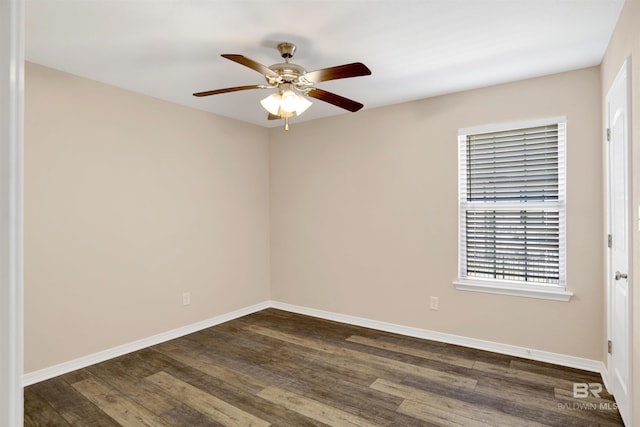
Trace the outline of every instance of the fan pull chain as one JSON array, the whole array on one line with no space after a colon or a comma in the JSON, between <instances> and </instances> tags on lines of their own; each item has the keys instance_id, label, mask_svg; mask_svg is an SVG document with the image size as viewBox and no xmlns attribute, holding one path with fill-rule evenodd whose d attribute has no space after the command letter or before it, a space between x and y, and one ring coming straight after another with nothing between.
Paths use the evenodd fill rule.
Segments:
<instances>
[{"instance_id":1,"label":"fan pull chain","mask_svg":"<svg viewBox=\"0 0 640 427\"><path fill-rule=\"evenodd\" d=\"M285 117L285 131L288 131L289 129L289 122L288 117Z\"/></svg>"}]
</instances>

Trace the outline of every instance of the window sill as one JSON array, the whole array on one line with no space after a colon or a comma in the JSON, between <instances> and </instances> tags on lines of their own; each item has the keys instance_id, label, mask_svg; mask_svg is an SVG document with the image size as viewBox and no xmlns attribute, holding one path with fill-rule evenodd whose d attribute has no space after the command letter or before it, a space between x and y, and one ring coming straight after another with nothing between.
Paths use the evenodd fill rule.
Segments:
<instances>
[{"instance_id":1,"label":"window sill","mask_svg":"<svg viewBox=\"0 0 640 427\"><path fill-rule=\"evenodd\" d=\"M567 302L573 297L573 292L557 289L540 289L529 287L524 287L521 285L511 285L507 283L503 283L487 281L478 281L463 279L459 279L453 282L454 286L458 290L470 291L488 293L505 295L525 297L543 299Z\"/></svg>"}]
</instances>

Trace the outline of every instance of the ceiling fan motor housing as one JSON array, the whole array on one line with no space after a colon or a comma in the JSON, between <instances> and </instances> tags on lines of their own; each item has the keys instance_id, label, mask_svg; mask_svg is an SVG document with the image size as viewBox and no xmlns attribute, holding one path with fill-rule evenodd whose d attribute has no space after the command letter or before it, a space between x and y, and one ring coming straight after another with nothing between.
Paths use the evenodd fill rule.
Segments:
<instances>
[{"instance_id":1,"label":"ceiling fan motor housing","mask_svg":"<svg viewBox=\"0 0 640 427\"><path fill-rule=\"evenodd\" d=\"M283 82L288 83L297 83L300 77L306 73L306 70L302 67L296 64L290 63L280 63L269 66L269 68L279 74Z\"/></svg>"}]
</instances>

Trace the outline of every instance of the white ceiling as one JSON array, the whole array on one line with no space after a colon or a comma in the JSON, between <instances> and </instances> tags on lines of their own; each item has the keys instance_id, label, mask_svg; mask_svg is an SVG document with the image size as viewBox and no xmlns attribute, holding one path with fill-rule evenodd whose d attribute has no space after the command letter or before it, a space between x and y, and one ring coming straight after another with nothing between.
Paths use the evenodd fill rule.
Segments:
<instances>
[{"instance_id":1,"label":"white ceiling","mask_svg":"<svg viewBox=\"0 0 640 427\"><path fill-rule=\"evenodd\" d=\"M279 126L278 121L268 121L259 101L270 93L264 89L196 98L191 93L241 85L265 84L259 73L221 57L222 53L242 54L267 66L282 61L275 47L279 41L295 42L298 49L292 61L305 67L308 71L358 61L366 63L373 75L319 83L318 87L364 103L366 109L596 65L600 63L625 0L234 0L26 0L26 60L162 99L264 126ZM302 121L339 114L354 114L318 100L312 100L315 104L295 121Z\"/></svg>"}]
</instances>

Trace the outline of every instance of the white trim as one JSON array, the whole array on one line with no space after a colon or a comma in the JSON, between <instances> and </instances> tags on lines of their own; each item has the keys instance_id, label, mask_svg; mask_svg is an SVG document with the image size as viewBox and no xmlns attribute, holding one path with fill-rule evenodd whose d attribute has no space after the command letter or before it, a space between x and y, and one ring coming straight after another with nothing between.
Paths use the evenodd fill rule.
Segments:
<instances>
[{"instance_id":1,"label":"white trim","mask_svg":"<svg viewBox=\"0 0 640 427\"><path fill-rule=\"evenodd\" d=\"M567 116L559 116L553 117L502 123L495 123L458 129L458 136L470 134L475 134L492 132L504 130L519 129L549 125L567 121Z\"/></svg>"},{"instance_id":2,"label":"white trim","mask_svg":"<svg viewBox=\"0 0 640 427\"><path fill-rule=\"evenodd\" d=\"M574 294L567 290L566 263L566 158L567 120L566 116L554 117L506 123L498 123L458 129L458 277L454 283L456 289L470 291L562 301L569 301ZM559 216L559 230L558 241L559 260L558 264L559 282L556 290L546 284L523 281L514 286L511 281L506 280L471 277L467 276L467 233L465 216L468 211L477 209L502 211L509 210L532 210L557 211ZM467 171L468 167L467 136L509 130L519 130L557 124L558 136L558 201L530 202L480 202L467 200Z\"/></svg>"},{"instance_id":3,"label":"white trim","mask_svg":"<svg viewBox=\"0 0 640 427\"><path fill-rule=\"evenodd\" d=\"M3 35L0 39L0 63L2 67L0 86L0 134L0 174L3 180L0 184L1 233L0 264L0 312L3 313L0 325L0 338L2 343L0 350L0 425L13 426L23 425L23 392L21 382L23 370L23 175L23 135L24 57L24 0L10 0L0 5L0 16Z\"/></svg>"},{"instance_id":4,"label":"white trim","mask_svg":"<svg viewBox=\"0 0 640 427\"><path fill-rule=\"evenodd\" d=\"M626 188L627 204L626 208L627 236L626 234L628 252L627 256L628 286L630 291L627 309L628 313L628 353L627 358L630 386L626 399L617 392L622 391L607 387L618 403L618 409L625 425L632 425L634 395L633 378L633 363L632 314L633 274L631 263L634 255L633 244L633 237L635 210L629 198L633 184L632 175L631 145L633 129L630 119L632 108L631 104L632 94L632 57L626 57L614 80L607 91L607 94L603 102L605 118L603 140L605 169L604 173L605 181L605 220L607 235L613 235L613 219L611 215L612 196L611 191L612 174L611 169L611 145L607 138L606 133L611 126L610 100L614 87L622 81L625 83L626 102L625 121L627 125L627 133L624 143L625 155L627 159ZM606 247L606 290L605 294L606 310L606 324L607 340L613 340L614 315L612 297L613 288L612 248ZM612 356L606 349L606 380L610 380L610 384L616 382L615 377L609 377L609 369L612 363Z\"/></svg>"},{"instance_id":5,"label":"white trim","mask_svg":"<svg viewBox=\"0 0 640 427\"><path fill-rule=\"evenodd\" d=\"M607 392L611 393L611 391L609 385L609 373L607 365L603 364L601 375L603 382L603 384Z\"/></svg>"},{"instance_id":6,"label":"white trim","mask_svg":"<svg viewBox=\"0 0 640 427\"><path fill-rule=\"evenodd\" d=\"M430 340L544 362L594 372L601 374L606 385L606 371L604 362L561 354L450 334L385 322L274 301L266 301L261 303L225 314L200 322L107 350L96 353L24 375L22 384L26 386L129 353L176 338L250 314L269 308L273 308L319 318L398 334L417 338Z\"/></svg>"},{"instance_id":7,"label":"white trim","mask_svg":"<svg viewBox=\"0 0 640 427\"><path fill-rule=\"evenodd\" d=\"M240 309L205 320L139 340L85 356L23 375L22 383L24 387L79 369L136 351L192 333L250 314L263 310L270 307L269 301L265 301L245 308Z\"/></svg>"},{"instance_id":8,"label":"white trim","mask_svg":"<svg viewBox=\"0 0 640 427\"><path fill-rule=\"evenodd\" d=\"M478 280L460 279L452 282L457 290L470 291L495 294L524 297L543 299L567 302L572 298L573 292L567 290L563 287L555 287L539 285L540 286L523 286L518 284L510 285L506 282L496 282L488 280Z\"/></svg>"},{"instance_id":9,"label":"white trim","mask_svg":"<svg viewBox=\"0 0 640 427\"><path fill-rule=\"evenodd\" d=\"M433 331L347 315L304 307L279 302L271 301L271 307L292 312L348 324L424 339L482 350L539 361L599 373L604 372L604 363L600 361L545 351L532 349L489 341Z\"/></svg>"}]
</instances>

